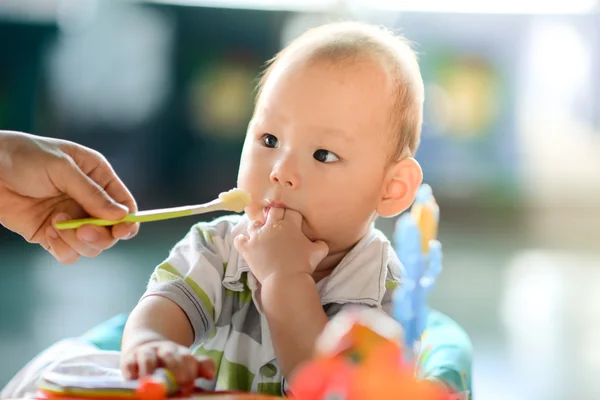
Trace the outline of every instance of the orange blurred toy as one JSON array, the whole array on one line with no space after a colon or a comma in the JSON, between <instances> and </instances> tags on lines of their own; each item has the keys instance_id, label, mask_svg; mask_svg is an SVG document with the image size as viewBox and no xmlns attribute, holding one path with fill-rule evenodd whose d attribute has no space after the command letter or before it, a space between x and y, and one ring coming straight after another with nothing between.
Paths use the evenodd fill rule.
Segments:
<instances>
[{"instance_id":1,"label":"orange blurred toy","mask_svg":"<svg viewBox=\"0 0 600 400\"><path fill-rule=\"evenodd\" d=\"M376 399L444 400L448 399L446 391L431 382L419 381L415 378L413 366L406 363L402 356L402 329L398 323L379 310L367 308L357 308L351 311L339 314L329 323L318 341L316 357L302 368L291 383L292 396L298 400L353 400Z\"/></svg>"}]
</instances>

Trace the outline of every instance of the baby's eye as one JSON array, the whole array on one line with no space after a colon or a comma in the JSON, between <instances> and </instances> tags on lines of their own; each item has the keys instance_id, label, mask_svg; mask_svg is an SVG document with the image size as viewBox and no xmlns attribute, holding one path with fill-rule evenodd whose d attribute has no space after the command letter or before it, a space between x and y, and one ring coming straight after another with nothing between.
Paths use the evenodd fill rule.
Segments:
<instances>
[{"instance_id":1,"label":"baby's eye","mask_svg":"<svg viewBox=\"0 0 600 400\"><path fill-rule=\"evenodd\" d=\"M338 156L336 155L332 152L327 150L322 149L318 149L313 155L314 159L315 159L320 162L325 163L331 163L339 160Z\"/></svg>"},{"instance_id":2,"label":"baby's eye","mask_svg":"<svg viewBox=\"0 0 600 400\"><path fill-rule=\"evenodd\" d=\"M265 134L264 136L263 134L262 140L265 146L269 148L275 148L279 147L279 141L277 137L273 135L269 134Z\"/></svg>"}]
</instances>

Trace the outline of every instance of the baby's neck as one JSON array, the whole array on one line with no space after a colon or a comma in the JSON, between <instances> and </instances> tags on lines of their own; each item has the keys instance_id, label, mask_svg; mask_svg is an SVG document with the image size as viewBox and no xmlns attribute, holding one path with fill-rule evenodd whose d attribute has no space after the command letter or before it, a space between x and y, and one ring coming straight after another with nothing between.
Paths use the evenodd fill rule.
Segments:
<instances>
[{"instance_id":1,"label":"baby's neck","mask_svg":"<svg viewBox=\"0 0 600 400\"><path fill-rule=\"evenodd\" d=\"M312 276L315 282L318 282L323 279L330 275L331 273L351 249L347 249L342 251L328 254L318 266L313 273Z\"/></svg>"},{"instance_id":2,"label":"baby's neck","mask_svg":"<svg viewBox=\"0 0 600 400\"><path fill-rule=\"evenodd\" d=\"M317 267L313 273L312 276L315 282L316 283L325 278L329 276L342 260L356 245L359 241L353 244L349 247L342 250L336 252L330 253L325 257ZM369 222L367 226L365 227L365 231L362 237L368 234L369 230L374 228L374 221L376 217L375 213L372 218Z\"/></svg>"}]
</instances>

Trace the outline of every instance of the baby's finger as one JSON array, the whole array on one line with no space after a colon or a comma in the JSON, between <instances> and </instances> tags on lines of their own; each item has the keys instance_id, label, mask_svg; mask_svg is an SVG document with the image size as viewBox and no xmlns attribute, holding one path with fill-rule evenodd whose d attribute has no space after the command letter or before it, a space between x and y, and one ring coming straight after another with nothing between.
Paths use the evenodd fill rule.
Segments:
<instances>
[{"instance_id":1,"label":"baby's finger","mask_svg":"<svg viewBox=\"0 0 600 400\"><path fill-rule=\"evenodd\" d=\"M169 346L163 347L158 348L157 355L160 360L162 365L172 373L178 383L184 384L194 379L188 374L187 369L183 365L181 357L178 353L173 347Z\"/></svg>"},{"instance_id":2,"label":"baby's finger","mask_svg":"<svg viewBox=\"0 0 600 400\"><path fill-rule=\"evenodd\" d=\"M300 227L302 226L303 217L301 213L295 210L287 209L285 213L284 219L290 221L296 225Z\"/></svg>"},{"instance_id":3,"label":"baby's finger","mask_svg":"<svg viewBox=\"0 0 600 400\"><path fill-rule=\"evenodd\" d=\"M180 397L185 398L189 397L193 394L195 389L195 385L194 382L190 382L185 384L178 383L179 393Z\"/></svg>"},{"instance_id":4,"label":"baby's finger","mask_svg":"<svg viewBox=\"0 0 600 400\"><path fill-rule=\"evenodd\" d=\"M234 238L234 246L238 252L243 254L246 248L248 242L248 238L245 236L240 234Z\"/></svg>"},{"instance_id":5,"label":"baby's finger","mask_svg":"<svg viewBox=\"0 0 600 400\"><path fill-rule=\"evenodd\" d=\"M215 365L214 361L210 358L206 357L195 357L196 372L196 376L206 379L211 380L214 378L215 372Z\"/></svg>"},{"instance_id":6,"label":"baby's finger","mask_svg":"<svg viewBox=\"0 0 600 400\"><path fill-rule=\"evenodd\" d=\"M156 355L154 351L149 349L138 354L137 361L139 372L139 376L142 377L149 376L154 372L158 365L158 360Z\"/></svg>"},{"instance_id":7,"label":"baby's finger","mask_svg":"<svg viewBox=\"0 0 600 400\"><path fill-rule=\"evenodd\" d=\"M138 378L138 366L137 359L134 354L130 354L132 355L127 355L122 357L121 364L121 371L125 379L131 380Z\"/></svg>"},{"instance_id":8,"label":"baby's finger","mask_svg":"<svg viewBox=\"0 0 600 400\"><path fill-rule=\"evenodd\" d=\"M258 221L254 221L248 228L248 234L252 235L259 231L261 227L262 228L264 226L262 222Z\"/></svg>"},{"instance_id":9,"label":"baby's finger","mask_svg":"<svg viewBox=\"0 0 600 400\"><path fill-rule=\"evenodd\" d=\"M46 250L52 254L57 261L64 264L71 264L77 261L80 257L78 253L73 250L70 246L61 239L56 231L53 227L48 227L46 233L47 246Z\"/></svg>"},{"instance_id":10,"label":"baby's finger","mask_svg":"<svg viewBox=\"0 0 600 400\"><path fill-rule=\"evenodd\" d=\"M76 230L77 239L81 242L101 252L112 247L117 242L108 228L91 225L84 225Z\"/></svg>"},{"instance_id":11,"label":"baby's finger","mask_svg":"<svg viewBox=\"0 0 600 400\"><path fill-rule=\"evenodd\" d=\"M284 219L286 213L286 209L282 208L275 207L271 207L268 212L267 217L267 221L266 219L265 225L269 224L273 224Z\"/></svg>"},{"instance_id":12,"label":"baby's finger","mask_svg":"<svg viewBox=\"0 0 600 400\"><path fill-rule=\"evenodd\" d=\"M189 382L193 382L198 376L197 374L198 370L197 367L197 362L194 356L190 353L186 354L181 354L182 360L182 366L186 371L187 376L191 378Z\"/></svg>"}]
</instances>

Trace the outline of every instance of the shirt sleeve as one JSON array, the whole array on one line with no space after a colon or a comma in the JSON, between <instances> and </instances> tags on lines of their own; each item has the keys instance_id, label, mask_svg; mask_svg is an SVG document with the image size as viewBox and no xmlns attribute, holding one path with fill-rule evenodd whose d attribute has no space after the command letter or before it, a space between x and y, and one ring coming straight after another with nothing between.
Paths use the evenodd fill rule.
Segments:
<instances>
[{"instance_id":1,"label":"shirt sleeve","mask_svg":"<svg viewBox=\"0 0 600 400\"><path fill-rule=\"evenodd\" d=\"M214 334L215 326L221 311L223 291L222 283L225 269L232 244L230 232L232 227L232 223L223 219L210 223L202 223L194 225L188 233L171 251L167 259L156 267L151 277L145 293L142 298L153 295L158 295L169 299L177 304L184 312L189 320L194 332L194 345L199 344Z\"/></svg>"}]
</instances>

